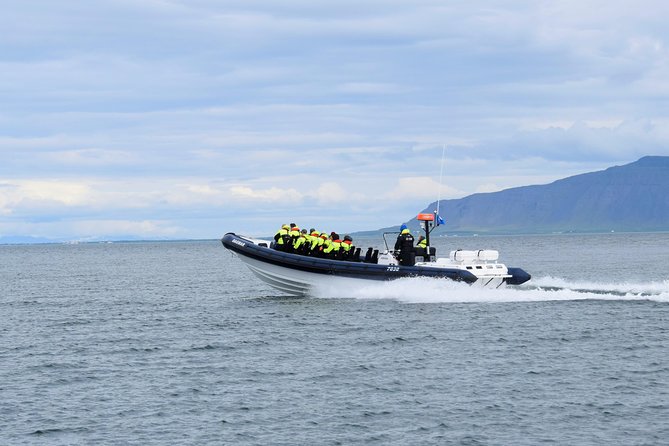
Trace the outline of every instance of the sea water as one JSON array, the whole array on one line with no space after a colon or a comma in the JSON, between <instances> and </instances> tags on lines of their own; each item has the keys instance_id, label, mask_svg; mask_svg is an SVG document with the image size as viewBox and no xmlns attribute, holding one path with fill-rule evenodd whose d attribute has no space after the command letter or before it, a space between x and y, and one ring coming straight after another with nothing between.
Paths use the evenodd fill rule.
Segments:
<instances>
[{"instance_id":1,"label":"sea water","mask_svg":"<svg viewBox=\"0 0 669 446\"><path fill-rule=\"evenodd\" d=\"M305 298L285 297L259 281L217 241L181 242L0 246L0 445L214 444L249 445L420 445L443 444L486 445L660 445L669 443L669 234L617 234L492 237L447 237L434 240L440 254L456 249L498 249L505 264L525 268L534 278L523 286L501 290L484 290L442 280L408 279L351 289L322 289Z\"/></svg>"}]
</instances>

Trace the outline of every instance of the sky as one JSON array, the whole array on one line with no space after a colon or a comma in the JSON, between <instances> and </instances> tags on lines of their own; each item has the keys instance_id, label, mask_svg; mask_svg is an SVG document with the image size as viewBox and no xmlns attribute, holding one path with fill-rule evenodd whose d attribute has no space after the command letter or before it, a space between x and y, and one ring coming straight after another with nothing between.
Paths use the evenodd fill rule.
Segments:
<instances>
[{"instance_id":1,"label":"sky","mask_svg":"<svg viewBox=\"0 0 669 446\"><path fill-rule=\"evenodd\" d=\"M560 178L631 162L645 155L669 155L669 2L662 0L461 1L431 0L245 1L207 0L4 0L0 17L0 198L0 237L24 236L63 240L124 239L212 239L229 232L253 235L273 234L283 222L343 233L399 225L436 200L527 185L549 183Z\"/></svg>"}]
</instances>

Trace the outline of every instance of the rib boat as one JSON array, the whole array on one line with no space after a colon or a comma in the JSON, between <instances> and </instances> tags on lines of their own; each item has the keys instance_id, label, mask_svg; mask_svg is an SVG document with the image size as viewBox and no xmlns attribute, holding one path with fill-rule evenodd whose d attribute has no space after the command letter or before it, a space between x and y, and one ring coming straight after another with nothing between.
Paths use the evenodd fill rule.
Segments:
<instances>
[{"instance_id":1,"label":"rib boat","mask_svg":"<svg viewBox=\"0 0 669 446\"><path fill-rule=\"evenodd\" d=\"M244 236L233 233L226 233L222 239L222 244L239 258L258 278L274 288L290 295L301 296L309 294L312 289L320 284L347 287L369 284L370 281L389 281L410 277L441 278L489 288L498 288L510 285L519 285L530 280L531 276L521 268L510 267L498 262L499 253L495 250L485 250L471 251L459 250L451 251L449 257L436 257L436 251L432 246L425 249L417 248L412 254L409 264L396 256L394 252L389 249L386 240L386 249L382 254L369 248L365 256L356 257L352 260L343 260L315 257L277 250L271 241ZM429 238L428 224L425 223L426 233Z\"/></svg>"}]
</instances>

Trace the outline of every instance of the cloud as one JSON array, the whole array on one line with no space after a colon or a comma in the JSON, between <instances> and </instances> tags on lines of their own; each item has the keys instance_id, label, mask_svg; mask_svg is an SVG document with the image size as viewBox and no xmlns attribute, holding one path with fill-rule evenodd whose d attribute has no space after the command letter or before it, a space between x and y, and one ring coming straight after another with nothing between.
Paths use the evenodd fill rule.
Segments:
<instances>
[{"instance_id":1,"label":"cloud","mask_svg":"<svg viewBox=\"0 0 669 446\"><path fill-rule=\"evenodd\" d=\"M170 238L184 234L184 228L176 226L171 221L159 221L143 220L139 221L125 220L84 220L75 222L74 226L75 232L83 238L97 236L101 234L112 236L123 236L132 235L151 238L164 237Z\"/></svg>"},{"instance_id":2,"label":"cloud","mask_svg":"<svg viewBox=\"0 0 669 446\"><path fill-rule=\"evenodd\" d=\"M262 190L255 190L246 186L232 186L230 189L231 196L247 200L270 202L270 203L285 200L293 202L298 201L302 199L302 194L294 189L285 189L274 187Z\"/></svg>"},{"instance_id":3,"label":"cloud","mask_svg":"<svg viewBox=\"0 0 669 446\"><path fill-rule=\"evenodd\" d=\"M338 90L344 93L363 94L390 94L403 92L406 89L401 86L389 83L377 83L355 82L349 82L339 86Z\"/></svg>"},{"instance_id":4,"label":"cloud","mask_svg":"<svg viewBox=\"0 0 669 446\"><path fill-rule=\"evenodd\" d=\"M631 4L598 1L476 2L344 0L336 6L315 2L235 2L207 0L63 2L36 1L7 4L0 19L0 130L0 215L20 228L39 224L40 231L72 231L85 231L75 221L157 222L154 231L204 236L216 230L221 217L231 224L273 233L276 220L307 218L323 226L351 224L350 229L367 229L404 220L438 195L442 145L447 147L440 195L451 199L478 191L551 181L561 177L632 161L646 154L669 155L669 35L664 19L669 15L669 2L645 0Z\"/></svg>"},{"instance_id":5,"label":"cloud","mask_svg":"<svg viewBox=\"0 0 669 446\"><path fill-rule=\"evenodd\" d=\"M668 135L664 124L665 120L652 121L647 119L625 120L616 125L607 126L595 121L593 125L578 120L567 127L555 127L519 132L506 139L500 139L473 149L480 154L485 151L502 154L507 147L516 157L541 155L545 159L553 160L572 161L581 159L608 161L613 162L626 159L627 157L638 158L646 154L656 153L669 154L667 143Z\"/></svg>"},{"instance_id":6,"label":"cloud","mask_svg":"<svg viewBox=\"0 0 669 446\"><path fill-rule=\"evenodd\" d=\"M477 187L475 192L478 193L483 193L496 192L502 190L503 188L497 184L492 183L488 183L486 184L481 184Z\"/></svg>"},{"instance_id":7,"label":"cloud","mask_svg":"<svg viewBox=\"0 0 669 446\"><path fill-rule=\"evenodd\" d=\"M88 185L82 183L55 181L36 180L13 182L4 181L0 182L0 213L7 215L12 215L17 208L38 208L44 206L50 207L61 206L79 206L91 204L91 191Z\"/></svg>"},{"instance_id":8,"label":"cloud","mask_svg":"<svg viewBox=\"0 0 669 446\"><path fill-rule=\"evenodd\" d=\"M108 167L118 165L133 165L138 161L134 154L123 151L109 150L94 148L84 149L70 150L50 153L47 158L54 162L70 166L103 166Z\"/></svg>"},{"instance_id":9,"label":"cloud","mask_svg":"<svg viewBox=\"0 0 669 446\"><path fill-rule=\"evenodd\" d=\"M398 179L398 185L385 196L386 199L397 199L404 200L408 199L425 201L428 200L436 201L438 197L445 198L461 195L463 192L446 185L440 185L440 183L429 177L406 177Z\"/></svg>"}]
</instances>

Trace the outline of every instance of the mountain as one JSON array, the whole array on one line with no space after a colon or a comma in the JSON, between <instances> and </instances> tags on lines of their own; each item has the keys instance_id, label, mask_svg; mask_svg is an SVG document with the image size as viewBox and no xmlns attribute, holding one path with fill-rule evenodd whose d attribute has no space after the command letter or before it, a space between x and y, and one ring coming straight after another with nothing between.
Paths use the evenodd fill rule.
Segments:
<instances>
[{"instance_id":1,"label":"mountain","mask_svg":"<svg viewBox=\"0 0 669 446\"><path fill-rule=\"evenodd\" d=\"M605 170L573 176L544 185L537 185L513 188L497 192L475 194L460 199L440 200L440 214L446 221L446 225L438 227L435 233L528 233L638 231L669 231L669 157L655 156L646 156L630 164L612 167ZM435 201L421 212L433 212L436 208ZM416 229L419 223L415 219L406 223Z\"/></svg>"}]
</instances>

